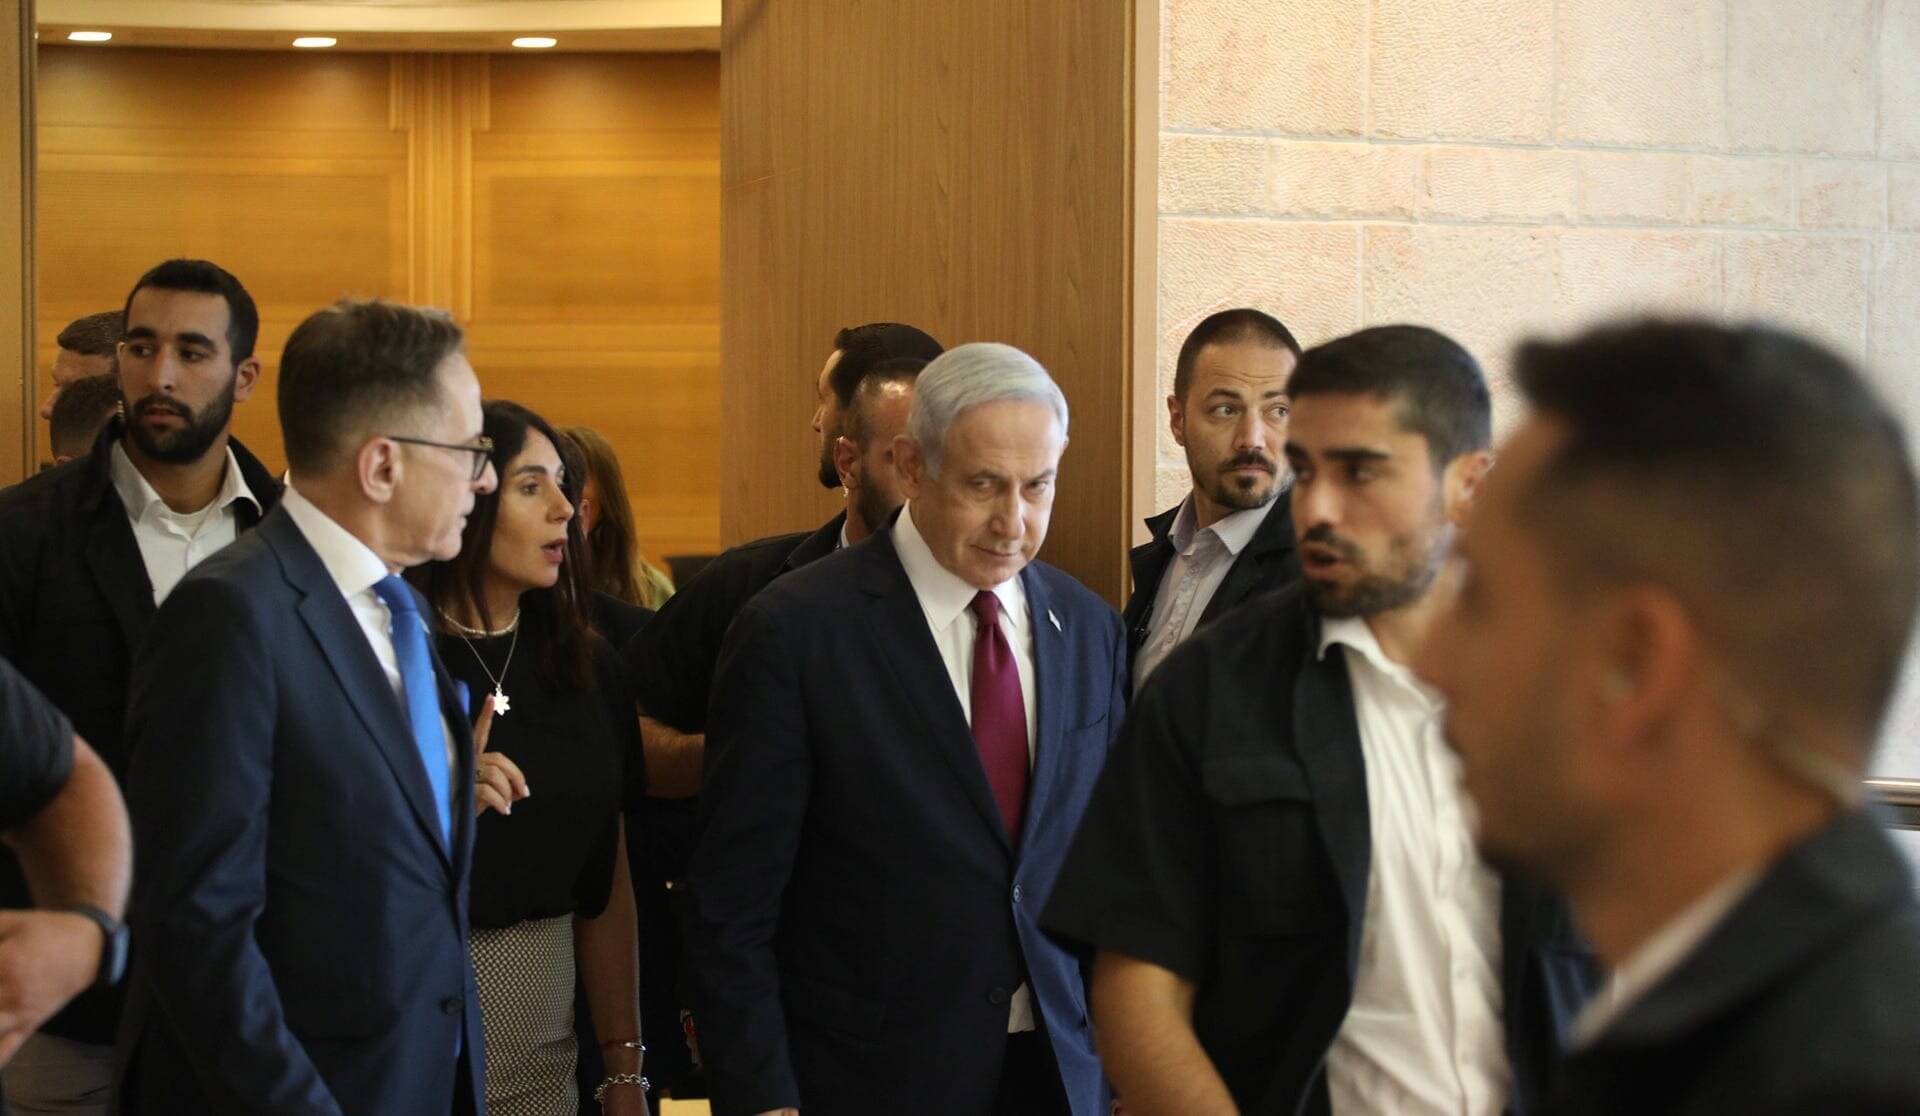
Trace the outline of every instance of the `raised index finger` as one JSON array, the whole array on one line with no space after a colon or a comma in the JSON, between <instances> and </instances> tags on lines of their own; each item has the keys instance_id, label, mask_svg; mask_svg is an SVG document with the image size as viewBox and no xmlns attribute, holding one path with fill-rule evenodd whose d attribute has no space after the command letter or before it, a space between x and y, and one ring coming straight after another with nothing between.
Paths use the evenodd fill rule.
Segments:
<instances>
[{"instance_id":1,"label":"raised index finger","mask_svg":"<svg viewBox=\"0 0 1920 1116\"><path fill-rule=\"evenodd\" d=\"M490 694L483 700L483 708L473 727L473 738L476 757L487 750L494 713L494 697Z\"/></svg>"}]
</instances>

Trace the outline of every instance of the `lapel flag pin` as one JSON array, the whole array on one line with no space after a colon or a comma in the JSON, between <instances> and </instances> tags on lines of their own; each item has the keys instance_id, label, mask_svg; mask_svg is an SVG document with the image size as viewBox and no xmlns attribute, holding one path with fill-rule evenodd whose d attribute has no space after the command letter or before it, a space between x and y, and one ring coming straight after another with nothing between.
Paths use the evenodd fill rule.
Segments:
<instances>
[{"instance_id":1,"label":"lapel flag pin","mask_svg":"<svg viewBox=\"0 0 1920 1116\"><path fill-rule=\"evenodd\" d=\"M1048 609L1047 613L1050 621L1057 631L1063 631L1061 622L1052 610Z\"/></svg>"}]
</instances>

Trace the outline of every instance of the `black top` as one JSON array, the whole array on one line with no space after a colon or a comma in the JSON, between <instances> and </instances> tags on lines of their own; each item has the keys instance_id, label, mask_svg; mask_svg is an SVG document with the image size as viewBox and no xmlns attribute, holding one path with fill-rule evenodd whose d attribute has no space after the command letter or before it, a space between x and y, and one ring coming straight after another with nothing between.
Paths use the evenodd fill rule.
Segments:
<instances>
[{"instance_id":1,"label":"black top","mask_svg":"<svg viewBox=\"0 0 1920 1116\"><path fill-rule=\"evenodd\" d=\"M1920 1114L1920 1014L1913 1005L1920 983L1920 915L1907 862L1871 816L1857 812L1844 815L1786 852L1677 968L1626 1009L1591 1045L1569 1056L1565 1077L1549 1110L1557 1116L1633 1114L1780 1116L1819 1113L1877 1116Z\"/></svg>"},{"instance_id":2,"label":"black top","mask_svg":"<svg viewBox=\"0 0 1920 1116\"><path fill-rule=\"evenodd\" d=\"M1173 650L1136 697L1043 915L1043 925L1058 936L1156 964L1195 983L1194 1030L1242 1113L1320 1113L1330 1109L1322 1063L1351 1003L1371 860L1367 785L1353 698L1342 656L1318 657L1319 623L1299 585L1253 601L1208 625ZM1507 1111L1518 1116L1536 1112L1555 1068L1558 1044L1599 977L1561 902L1522 882L1503 876L1500 916L1506 1047L1514 1084Z\"/></svg>"},{"instance_id":3,"label":"black top","mask_svg":"<svg viewBox=\"0 0 1920 1116\"><path fill-rule=\"evenodd\" d=\"M654 616L653 610L627 602L611 595L593 590L587 603L591 627L615 649L625 649Z\"/></svg>"},{"instance_id":4,"label":"black top","mask_svg":"<svg viewBox=\"0 0 1920 1116\"><path fill-rule=\"evenodd\" d=\"M26 823L53 799L65 785L73 767L73 730L67 719L9 664L0 659L0 834Z\"/></svg>"},{"instance_id":5,"label":"black top","mask_svg":"<svg viewBox=\"0 0 1920 1116\"><path fill-rule=\"evenodd\" d=\"M718 556L673 595L625 650L634 696L648 715L684 733L705 732L709 697L722 640L738 611L777 577L835 551L845 517L843 512L815 531L774 536L736 546Z\"/></svg>"},{"instance_id":6,"label":"black top","mask_svg":"<svg viewBox=\"0 0 1920 1116\"><path fill-rule=\"evenodd\" d=\"M645 776L634 706L617 657L606 641L593 636L593 689L565 690L550 680L528 642L537 622L529 612L510 666L507 662L511 635L468 640L453 634L437 633L438 652L453 677L468 687L475 712L494 687L486 671L501 675L511 710L494 718L488 750L503 754L520 767L531 792L508 816L491 810L479 817L471 887L472 926L502 928L527 920L572 914L591 918L604 910L610 893L617 827L621 814L644 794Z\"/></svg>"}]
</instances>

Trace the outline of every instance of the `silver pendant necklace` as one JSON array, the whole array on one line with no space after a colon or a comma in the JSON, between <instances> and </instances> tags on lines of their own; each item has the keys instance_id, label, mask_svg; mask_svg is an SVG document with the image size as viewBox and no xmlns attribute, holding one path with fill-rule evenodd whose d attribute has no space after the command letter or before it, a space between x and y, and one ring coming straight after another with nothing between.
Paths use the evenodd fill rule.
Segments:
<instances>
[{"instance_id":1,"label":"silver pendant necklace","mask_svg":"<svg viewBox=\"0 0 1920 1116\"><path fill-rule=\"evenodd\" d=\"M504 692L502 683L509 670L517 644L520 615L518 609L506 629L497 633L463 625L442 611L440 616L452 627L469 649L494 687L492 694L494 715L501 716L507 714L511 707L510 697ZM508 654L499 675L495 676L472 642L471 636L489 637L512 633Z\"/></svg>"}]
</instances>

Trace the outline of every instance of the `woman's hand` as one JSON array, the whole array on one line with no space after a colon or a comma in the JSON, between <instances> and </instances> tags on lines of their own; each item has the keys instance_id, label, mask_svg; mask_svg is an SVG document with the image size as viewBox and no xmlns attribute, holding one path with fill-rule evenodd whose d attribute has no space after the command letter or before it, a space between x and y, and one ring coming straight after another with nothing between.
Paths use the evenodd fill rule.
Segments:
<instances>
[{"instance_id":1,"label":"woman's hand","mask_svg":"<svg viewBox=\"0 0 1920 1116\"><path fill-rule=\"evenodd\" d=\"M488 694L483 704L483 708L472 729L476 756L475 783L475 811L477 816L491 809L510 816L512 804L530 796L530 790L523 774L515 763L505 755L487 752L494 715L494 698Z\"/></svg>"}]
</instances>

